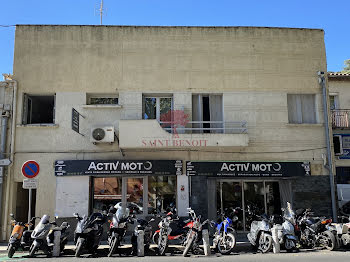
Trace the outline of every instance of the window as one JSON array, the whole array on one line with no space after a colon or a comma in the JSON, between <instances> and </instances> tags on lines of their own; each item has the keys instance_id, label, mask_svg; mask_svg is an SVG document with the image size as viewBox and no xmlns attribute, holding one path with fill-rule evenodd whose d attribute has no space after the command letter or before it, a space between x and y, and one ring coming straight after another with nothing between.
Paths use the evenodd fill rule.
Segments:
<instances>
[{"instance_id":1,"label":"window","mask_svg":"<svg viewBox=\"0 0 350 262\"><path fill-rule=\"evenodd\" d=\"M88 94L87 97L87 104L90 105L118 105L118 96L115 94Z\"/></svg>"},{"instance_id":2,"label":"window","mask_svg":"<svg viewBox=\"0 0 350 262\"><path fill-rule=\"evenodd\" d=\"M337 109L339 108L338 95L336 94L331 94L329 95L330 103L330 109L332 110Z\"/></svg>"},{"instance_id":3,"label":"window","mask_svg":"<svg viewBox=\"0 0 350 262\"><path fill-rule=\"evenodd\" d=\"M342 143L342 136L340 135L334 135L333 138L334 151L335 155L341 155L343 154Z\"/></svg>"},{"instance_id":4,"label":"window","mask_svg":"<svg viewBox=\"0 0 350 262\"><path fill-rule=\"evenodd\" d=\"M36 96L32 95L24 94L23 122L23 124L54 124L55 104L55 95L48 95Z\"/></svg>"},{"instance_id":5,"label":"window","mask_svg":"<svg viewBox=\"0 0 350 262\"><path fill-rule=\"evenodd\" d=\"M337 184L350 184L350 167L336 167L336 176Z\"/></svg>"},{"instance_id":6,"label":"window","mask_svg":"<svg viewBox=\"0 0 350 262\"><path fill-rule=\"evenodd\" d=\"M300 124L306 123L308 124L312 124L316 123L316 112L315 95L313 94L288 94L287 97L288 111L288 115L289 123Z\"/></svg>"},{"instance_id":7,"label":"window","mask_svg":"<svg viewBox=\"0 0 350 262\"><path fill-rule=\"evenodd\" d=\"M157 97L145 96L143 100L143 119L155 119L159 121L160 121L160 116L169 112L173 107L172 101L172 97Z\"/></svg>"},{"instance_id":8,"label":"window","mask_svg":"<svg viewBox=\"0 0 350 262\"><path fill-rule=\"evenodd\" d=\"M223 110L222 95L209 95L197 94L192 96L192 121L197 122L192 125L194 129L192 133L223 133Z\"/></svg>"}]
</instances>

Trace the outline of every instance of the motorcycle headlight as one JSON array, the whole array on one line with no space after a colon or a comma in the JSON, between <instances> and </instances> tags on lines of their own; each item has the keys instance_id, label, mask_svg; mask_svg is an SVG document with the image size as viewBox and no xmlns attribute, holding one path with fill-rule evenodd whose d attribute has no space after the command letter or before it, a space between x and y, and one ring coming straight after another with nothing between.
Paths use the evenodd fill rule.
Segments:
<instances>
[{"instance_id":1,"label":"motorcycle headlight","mask_svg":"<svg viewBox=\"0 0 350 262\"><path fill-rule=\"evenodd\" d=\"M19 234L20 233L15 233L11 236L14 238L18 238Z\"/></svg>"}]
</instances>

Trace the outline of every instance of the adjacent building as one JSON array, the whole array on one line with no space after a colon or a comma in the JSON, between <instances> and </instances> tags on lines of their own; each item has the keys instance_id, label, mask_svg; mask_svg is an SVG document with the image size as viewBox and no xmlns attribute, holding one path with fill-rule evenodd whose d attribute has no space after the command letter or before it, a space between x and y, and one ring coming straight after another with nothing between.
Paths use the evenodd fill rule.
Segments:
<instances>
[{"instance_id":1,"label":"adjacent building","mask_svg":"<svg viewBox=\"0 0 350 262\"><path fill-rule=\"evenodd\" d=\"M186 208L190 206L206 217L212 218L229 207L247 208L253 204L260 212L279 213L288 200L294 208L311 207L319 214L331 215L331 196L329 171L325 166L326 144L322 90L318 80L318 71L327 72L323 29L309 29L242 27L177 27L109 26L19 25L16 29L13 78L18 82L17 107L15 118L14 163L10 168L9 185L2 223L9 226L8 213L28 210L27 190L22 188L23 172L38 173L38 187L33 193L33 212L37 217L46 214L70 218L74 212L86 214L120 202L142 217L164 210L176 205L179 215L186 216ZM240 229L245 230L245 213L240 218ZM30 160L35 161L39 167L23 164Z\"/></svg>"},{"instance_id":2,"label":"adjacent building","mask_svg":"<svg viewBox=\"0 0 350 262\"><path fill-rule=\"evenodd\" d=\"M333 138L335 159L338 202L340 207L341 207L350 200L350 125L349 121L350 107L350 74L334 73L329 73L328 76L329 86L330 106L332 118Z\"/></svg>"}]
</instances>

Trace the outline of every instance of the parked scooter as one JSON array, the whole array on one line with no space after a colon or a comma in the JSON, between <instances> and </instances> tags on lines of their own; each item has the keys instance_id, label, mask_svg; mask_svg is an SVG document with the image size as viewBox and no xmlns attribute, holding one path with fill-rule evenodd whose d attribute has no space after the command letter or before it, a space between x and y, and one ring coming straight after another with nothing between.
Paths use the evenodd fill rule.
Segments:
<instances>
[{"instance_id":1,"label":"parked scooter","mask_svg":"<svg viewBox=\"0 0 350 262\"><path fill-rule=\"evenodd\" d=\"M8 248L8 258L12 258L15 252L20 248L23 250L30 247L32 243L32 241L30 235L33 231L29 228L34 224L35 220L38 217L34 217L27 223L25 223L17 221L16 220L13 214L9 214L12 219L11 224L13 228L9 241ZM27 230L24 229L27 228Z\"/></svg>"},{"instance_id":2,"label":"parked scooter","mask_svg":"<svg viewBox=\"0 0 350 262\"><path fill-rule=\"evenodd\" d=\"M193 221L188 219L184 221L182 218L178 218L174 213L170 211L162 218L158 225L159 229L155 231L152 238L154 243L158 245L158 255L164 255L168 245L169 241L178 241L182 245L186 239L187 234L189 229L193 227Z\"/></svg>"},{"instance_id":3,"label":"parked scooter","mask_svg":"<svg viewBox=\"0 0 350 262\"><path fill-rule=\"evenodd\" d=\"M224 216L222 220L221 218L218 222L212 221L211 221L210 225L215 226L216 230L213 237L213 243L214 249L216 249L222 254L227 255L225 254L230 254L233 248L235 247L236 243L235 230L230 226L234 223L233 222L238 220L238 216L234 216L232 221L229 217Z\"/></svg>"},{"instance_id":4,"label":"parked scooter","mask_svg":"<svg viewBox=\"0 0 350 262\"><path fill-rule=\"evenodd\" d=\"M53 225L57 226L57 221L49 222L51 216L45 215L41 218L39 223L32 232L31 236L34 240L30 248L29 253L29 257L33 257L36 251L40 249L44 251L45 254L49 256L52 255L54 244L53 242L54 238L54 231L61 231L60 244L60 251L62 251L67 241L67 237L68 235L67 230L69 226L67 222L63 222L61 226L51 229ZM56 220L59 217L55 217Z\"/></svg>"},{"instance_id":5,"label":"parked scooter","mask_svg":"<svg viewBox=\"0 0 350 262\"><path fill-rule=\"evenodd\" d=\"M203 222L201 222L201 215L197 216L195 212L191 208L187 208L188 212L192 219L193 225L189 230L187 234L187 236L185 242L184 241L185 248L183 252L183 256L187 256L188 252L192 249L192 252L197 252L199 247L199 243L202 239L202 234L203 226L209 222L209 220L208 219Z\"/></svg>"},{"instance_id":6,"label":"parked scooter","mask_svg":"<svg viewBox=\"0 0 350 262\"><path fill-rule=\"evenodd\" d=\"M78 257L82 254L83 250L86 249L94 253L96 252L101 240L103 231L103 225L106 221L105 215L101 213L92 213L89 218L85 216L80 217L78 213L74 213L74 215L78 221L74 234L74 240L76 247L75 256Z\"/></svg>"},{"instance_id":7,"label":"parked scooter","mask_svg":"<svg viewBox=\"0 0 350 262\"><path fill-rule=\"evenodd\" d=\"M310 209L302 209L296 211L297 219L297 230L296 232L299 237L299 242L302 247L309 248L321 247L330 250L334 250L337 246L336 240L334 234L328 229L329 225L332 221L332 219L329 219L317 217L312 217L313 214Z\"/></svg>"},{"instance_id":8,"label":"parked scooter","mask_svg":"<svg viewBox=\"0 0 350 262\"><path fill-rule=\"evenodd\" d=\"M269 252L271 250L273 242L271 232L271 227L269 217L265 214L264 214L260 216L261 221L252 221L250 228L250 231L247 236L250 242L254 248L257 248L260 252L265 253Z\"/></svg>"},{"instance_id":9,"label":"parked scooter","mask_svg":"<svg viewBox=\"0 0 350 262\"><path fill-rule=\"evenodd\" d=\"M289 202L287 202L287 207L286 209L282 208L283 214L283 223L275 223L275 221L273 221L278 230L278 237L280 245L288 252L292 252L296 248L297 240L298 242L294 229L296 224L295 215L294 211L293 211Z\"/></svg>"},{"instance_id":10,"label":"parked scooter","mask_svg":"<svg viewBox=\"0 0 350 262\"><path fill-rule=\"evenodd\" d=\"M136 219L136 220L138 224L135 228L131 238L132 247L132 251L133 255L137 255L138 244L137 239L140 233L140 231L143 231L144 241L144 250L146 253L149 249L151 243L152 237L152 226L149 224L155 220L156 219L152 218L148 221L143 219Z\"/></svg>"},{"instance_id":11,"label":"parked scooter","mask_svg":"<svg viewBox=\"0 0 350 262\"><path fill-rule=\"evenodd\" d=\"M109 220L110 224L110 228L108 234L108 238L109 250L108 255L109 257L113 255L116 251L120 245L126 233L128 224L131 223L133 224L133 218L130 214L130 210L127 208L123 208L120 206L115 205L117 206L110 208L109 212L109 216L112 216L112 220Z\"/></svg>"}]
</instances>

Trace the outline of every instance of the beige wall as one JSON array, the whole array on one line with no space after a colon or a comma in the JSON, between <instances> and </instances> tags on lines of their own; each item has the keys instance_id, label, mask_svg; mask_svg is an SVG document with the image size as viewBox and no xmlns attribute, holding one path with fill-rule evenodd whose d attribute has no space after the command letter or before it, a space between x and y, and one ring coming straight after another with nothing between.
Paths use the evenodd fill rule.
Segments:
<instances>
[{"instance_id":1,"label":"beige wall","mask_svg":"<svg viewBox=\"0 0 350 262\"><path fill-rule=\"evenodd\" d=\"M37 160L41 166L36 213L41 214L47 212L53 215L55 207L55 192L54 161L60 159L122 159L117 143L95 146L90 141L90 127L97 125L114 125L118 133L118 119L142 119L142 94L157 93L168 93L173 95L175 108L191 113L191 93L223 93L224 121L246 121L249 138L249 147L218 148L209 150L203 148L198 151L181 150L168 152L147 150L125 150L125 159L157 159L259 161L311 161L313 175L326 175L327 171L323 168L321 155L326 153L323 122L322 94L317 77L317 71L327 71L323 30L275 28L232 27L207 28L203 27L129 27L107 26L16 26L14 66L14 77L18 82L18 107L15 150L14 181L22 181L20 169L24 161L30 159ZM36 94L56 94L56 126L42 127L21 126L23 93ZM288 123L287 93L316 93L318 124L293 125ZM86 103L86 93L118 93L122 108L99 109L83 107ZM81 120L81 132L86 136L81 136L71 130L71 114L72 106L87 118Z\"/></svg>"}]
</instances>

